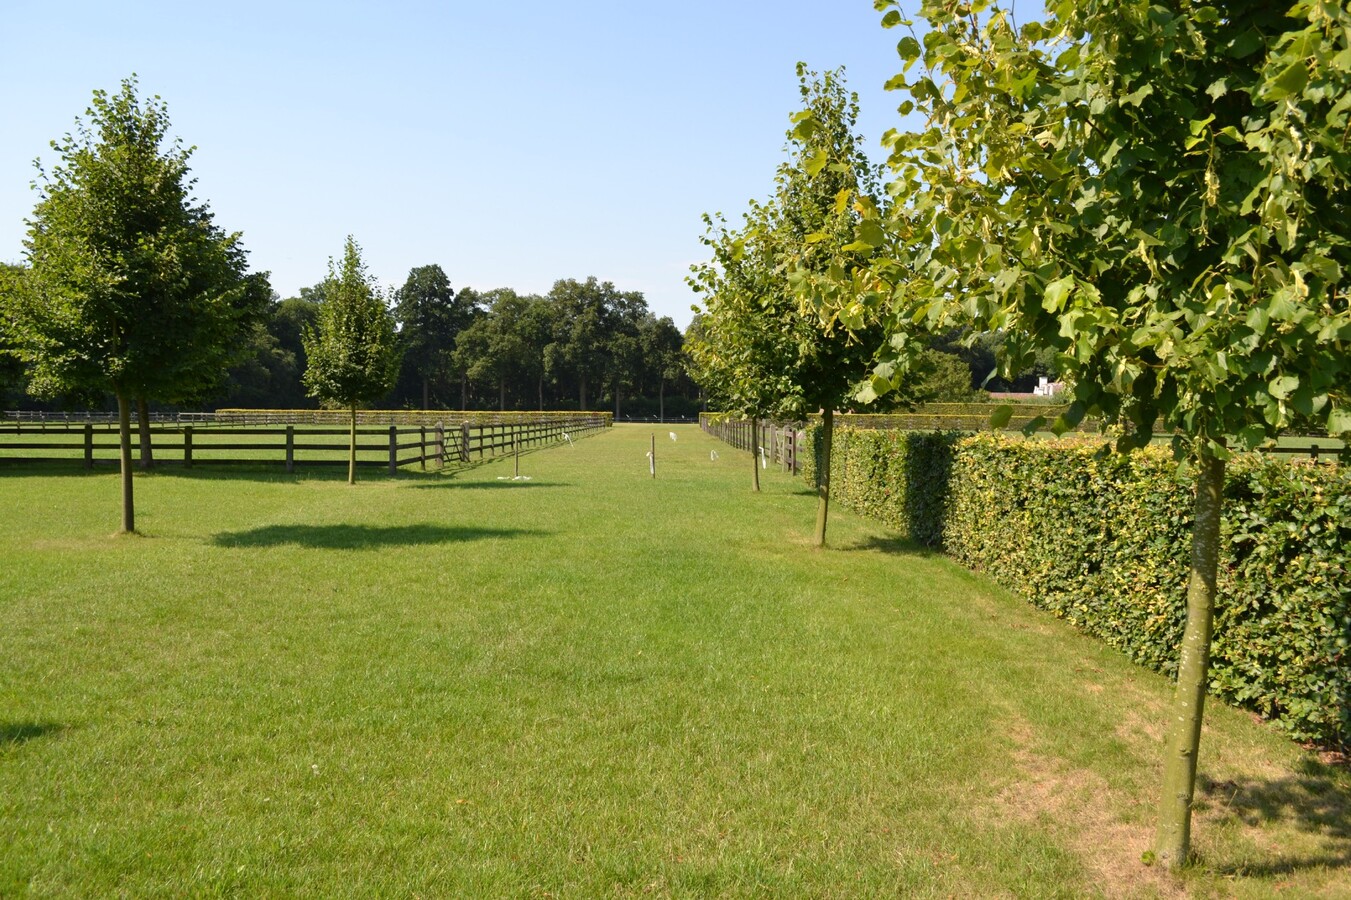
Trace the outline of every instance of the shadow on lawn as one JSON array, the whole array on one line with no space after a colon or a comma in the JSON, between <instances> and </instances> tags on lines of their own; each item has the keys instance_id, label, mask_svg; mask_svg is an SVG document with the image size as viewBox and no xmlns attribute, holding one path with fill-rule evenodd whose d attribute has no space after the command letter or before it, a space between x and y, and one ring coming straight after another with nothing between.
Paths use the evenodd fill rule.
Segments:
<instances>
[{"instance_id":1,"label":"shadow on lawn","mask_svg":"<svg viewBox=\"0 0 1351 900\"><path fill-rule=\"evenodd\" d=\"M1227 874L1276 876L1318 867L1339 868L1351 866L1351 784L1331 767L1310 759L1304 763L1301 774L1272 779L1251 778L1240 781L1218 781L1198 775L1199 795L1223 818L1235 818L1251 828L1269 824L1287 823L1300 831L1322 836L1319 852L1297 856L1274 855L1262 861L1228 865L1222 860L1213 860L1214 870Z\"/></svg>"},{"instance_id":2,"label":"shadow on lawn","mask_svg":"<svg viewBox=\"0 0 1351 900\"><path fill-rule=\"evenodd\" d=\"M0 749L4 749L9 745L16 745L25 743L32 740L63 731L66 726L48 722L0 722Z\"/></svg>"},{"instance_id":3,"label":"shadow on lawn","mask_svg":"<svg viewBox=\"0 0 1351 900\"><path fill-rule=\"evenodd\" d=\"M376 549L384 547L453 543L495 538L532 536L546 534L541 531L526 529L505 529L425 524L394 526L372 526L341 524L324 526L308 525L271 525L243 531L218 533L211 540L217 546L239 548L274 547L288 545L319 549Z\"/></svg>"},{"instance_id":4,"label":"shadow on lawn","mask_svg":"<svg viewBox=\"0 0 1351 900\"><path fill-rule=\"evenodd\" d=\"M941 556L936 551L900 537L887 537L876 536L839 548L848 551L869 551L892 555L926 558Z\"/></svg>"}]
</instances>

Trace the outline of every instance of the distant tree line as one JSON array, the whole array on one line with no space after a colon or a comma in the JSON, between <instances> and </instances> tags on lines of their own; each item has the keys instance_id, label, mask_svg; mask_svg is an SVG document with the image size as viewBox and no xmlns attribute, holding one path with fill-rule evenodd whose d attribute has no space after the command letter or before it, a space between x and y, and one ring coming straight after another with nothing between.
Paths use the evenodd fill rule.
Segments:
<instances>
[{"instance_id":1,"label":"distant tree line","mask_svg":"<svg viewBox=\"0 0 1351 900\"><path fill-rule=\"evenodd\" d=\"M455 291L441 265L416 266L390 297L403 361L393 389L373 405L385 408L465 409L607 409L619 416L689 416L699 411L698 390L686 373L683 334L669 317L654 316L641 293L621 291L595 278L558 280L547 295L523 294L506 287L480 291L468 286ZM286 299L274 299L250 337L251 353L228 372L223 392L210 407L309 408L316 404L301 382L307 365L303 334L314 325L325 297L322 283Z\"/></svg>"}]
</instances>

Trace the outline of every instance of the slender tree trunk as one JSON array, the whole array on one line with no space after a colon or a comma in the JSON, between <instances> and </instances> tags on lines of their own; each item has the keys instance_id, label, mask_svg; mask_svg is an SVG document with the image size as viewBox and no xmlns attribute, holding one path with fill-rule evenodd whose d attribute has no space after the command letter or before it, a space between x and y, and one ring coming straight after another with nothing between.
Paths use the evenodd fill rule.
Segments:
<instances>
[{"instance_id":1,"label":"slender tree trunk","mask_svg":"<svg viewBox=\"0 0 1351 900\"><path fill-rule=\"evenodd\" d=\"M133 494L130 407L130 399L120 391L116 394L118 405L119 418L120 462L122 497L122 516L121 533L133 533L135 529L134 500Z\"/></svg>"},{"instance_id":2,"label":"slender tree trunk","mask_svg":"<svg viewBox=\"0 0 1351 900\"><path fill-rule=\"evenodd\" d=\"M833 409L827 407L822 410L822 452L817 474L818 504L814 542L817 547L823 547L825 543L830 493L831 459L833 439Z\"/></svg>"},{"instance_id":3,"label":"slender tree trunk","mask_svg":"<svg viewBox=\"0 0 1351 900\"><path fill-rule=\"evenodd\" d=\"M349 461L348 484L353 486L356 482L356 471L357 419L357 414L356 405L350 406L349 457Z\"/></svg>"},{"instance_id":4,"label":"slender tree trunk","mask_svg":"<svg viewBox=\"0 0 1351 900\"><path fill-rule=\"evenodd\" d=\"M499 377L499 411L505 411L505 403L506 391L505 374Z\"/></svg>"},{"instance_id":5,"label":"slender tree trunk","mask_svg":"<svg viewBox=\"0 0 1351 900\"><path fill-rule=\"evenodd\" d=\"M422 409L426 410L430 409L430 400L429 379L425 374L422 379Z\"/></svg>"},{"instance_id":6,"label":"slender tree trunk","mask_svg":"<svg viewBox=\"0 0 1351 900\"><path fill-rule=\"evenodd\" d=\"M579 408L582 412L587 410L587 380L585 374L579 375Z\"/></svg>"},{"instance_id":7,"label":"slender tree trunk","mask_svg":"<svg viewBox=\"0 0 1351 900\"><path fill-rule=\"evenodd\" d=\"M462 411L468 409L467 396L467 371L462 373L461 382L461 403L460 407Z\"/></svg>"},{"instance_id":8,"label":"slender tree trunk","mask_svg":"<svg viewBox=\"0 0 1351 900\"><path fill-rule=\"evenodd\" d=\"M153 465L153 453L149 417L148 402L143 398L139 396L136 400L137 412L137 423L139 439L139 467L143 470L149 470Z\"/></svg>"},{"instance_id":9,"label":"slender tree trunk","mask_svg":"<svg viewBox=\"0 0 1351 900\"><path fill-rule=\"evenodd\" d=\"M753 492L761 492L759 462L756 450L756 440L755 435L758 429L758 419L752 415L750 421L751 443L751 451L753 474Z\"/></svg>"},{"instance_id":10,"label":"slender tree trunk","mask_svg":"<svg viewBox=\"0 0 1351 900\"><path fill-rule=\"evenodd\" d=\"M615 388L615 420L619 419L621 414L621 389L619 383L616 381Z\"/></svg>"},{"instance_id":11,"label":"slender tree trunk","mask_svg":"<svg viewBox=\"0 0 1351 900\"><path fill-rule=\"evenodd\" d=\"M1157 861L1172 871L1189 861L1191 814L1208 672L1219 553L1219 537L1225 462L1202 450L1197 475L1190 578L1187 593L1187 618L1180 650L1178 678L1168 726L1163 787L1154 849Z\"/></svg>"},{"instance_id":12,"label":"slender tree trunk","mask_svg":"<svg viewBox=\"0 0 1351 900\"><path fill-rule=\"evenodd\" d=\"M664 424L664 379L659 379L659 419L662 424Z\"/></svg>"},{"instance_id":13,"label":"slender tree trunk","mask_svg":"<svg viewBox=\"0 0 1351 900\"><path fill-rule=\"evenodd\" d=\"M544 375L541 373L538 379L538 399L539 403L538 410L543 412L544 408Z\"/></svg>"}]
</instances>

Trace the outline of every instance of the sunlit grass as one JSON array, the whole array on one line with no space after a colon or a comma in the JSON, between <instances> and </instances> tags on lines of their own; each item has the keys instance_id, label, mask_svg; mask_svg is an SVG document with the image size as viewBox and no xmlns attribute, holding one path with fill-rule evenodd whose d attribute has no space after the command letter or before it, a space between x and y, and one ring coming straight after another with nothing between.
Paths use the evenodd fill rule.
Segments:
<instances>
[{"instance_id":1,"label":"sunlit grass","mask_svg":"<svg viewBox=\"0 0 1351 900\"><path fill-rule=\"evenodd\" d=\"M164 471L137 478L139 537L117 537L117 475L0 469L0 622L0 894L529 896L668 895L880 896L1168 894L1176 885L1137 864L1149 838L1166 683L946 561L897 544L875 526L841 511L833 517L828 551L809 547L815 500L800 482L767 470L763 495L750 494L750 459L684 426L657 429L657 479L648 476L652 428L622 426L572 446L523 455L517 482L509 459L454 473L373 476L351 488L335 473ZM1266 895L1277 887L1327 897L1349 889L1348 780L1242 714L1213 705L1201 764L1207 784L1196 832L1203 863L1185 882L1197 893Z\"/></svg>"}]
</instances>

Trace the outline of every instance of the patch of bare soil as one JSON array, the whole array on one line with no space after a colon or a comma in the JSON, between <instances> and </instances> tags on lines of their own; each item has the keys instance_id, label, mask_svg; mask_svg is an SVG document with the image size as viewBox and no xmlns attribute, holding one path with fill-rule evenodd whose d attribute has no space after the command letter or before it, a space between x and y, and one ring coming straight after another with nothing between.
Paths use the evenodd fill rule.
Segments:
<instances>
[{"instance_id":1,"label":"patch of bare soil","mask_svg":"<svg viewBox=\"0 0 1351 900\"><path fill-rule=\"evenodd\" d=\"M1073 824L1067 843L1093 878L1086 890L1114 898L1170 898L1187 896L1181 881L1158 868L1146 866L1140 858L1150 847L1153 834L1152 824L1128 821L1122 811L1128 809L1132 801L1112 790L1101 775L1034 752L1031 728L1024 724L1011 727L1008 732L1015 743L1013 758L1017 778L994 798L993 818L1000 820L1043 824L1063 832L1063 823Z\"/></svg>"}]
</instances>

